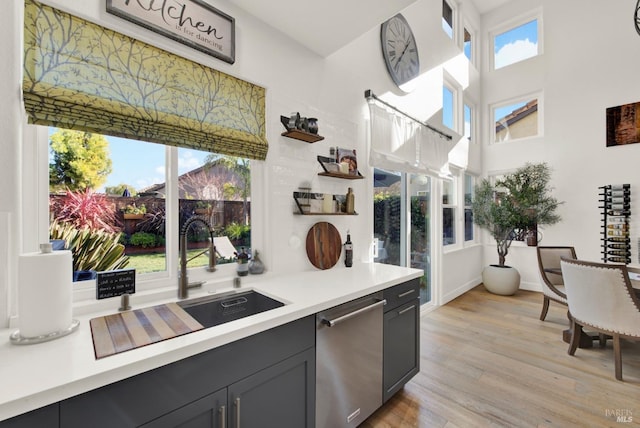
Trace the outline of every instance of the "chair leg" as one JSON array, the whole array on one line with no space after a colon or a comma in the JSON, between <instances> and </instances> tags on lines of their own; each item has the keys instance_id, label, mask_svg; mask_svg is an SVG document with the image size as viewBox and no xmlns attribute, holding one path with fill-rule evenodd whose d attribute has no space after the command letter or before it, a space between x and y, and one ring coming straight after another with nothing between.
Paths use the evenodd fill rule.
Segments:
<instances>
[{"instance_id":1,"label":"chair leg","mask_svg":"<svg viewBox=\"0 0 640 428\"><path fill-rule=\"evenodd\" d=\"M582 334L582 325L578 324L572 316L571 321L570 327L571 331L571 339L568 351L568 355L574 355L580 341L580 338Z\"/></svg>"},{"instance_id":2,"label":"chair leg","mask_svg":"<svg viewBox=\"0 0 640 428\"><path fill-rule=\"evenodd\" d=\"M613 337L614 362L615 368L615 376L617 380L622 381L622 368L621 355L620 342L620 338L619 334L614 334Z\"/></svg>"},{"instance_id":3,"label":"chair leg","mask_svg":"<svg viewBox=\"0 0 640 428\"><path fill-rule=\"evenodd\" d=\"M599 336L599 344L601 348L602 348L606 347L606 343L608 338L608 336L602 333L600 333Z\"/></svg>"},{"instance_id":4,"label":"chair leg","mask_svg":"<svg viewBox=\"0 0 640 428\"><path fill-rule=\"evenodd\" d=\"M544 321L546 317L548 311L550 299L546 296L542 296L544 297L543 302L542 313L541 311L540 320L543 321Z\"/></svg>"}]
</instances>

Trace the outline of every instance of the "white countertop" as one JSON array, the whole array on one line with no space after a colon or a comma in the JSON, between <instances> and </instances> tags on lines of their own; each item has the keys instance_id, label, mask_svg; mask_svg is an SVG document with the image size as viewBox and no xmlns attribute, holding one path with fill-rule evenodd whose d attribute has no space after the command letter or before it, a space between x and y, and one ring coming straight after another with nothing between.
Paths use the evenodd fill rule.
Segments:
<instances>
[{"instance_id":1,"label":"white countertop","mask_svg":"<svg viewBox=\"0 0 640 428\"><path fill-rule=\"evenodd\" d=\"M96 360L89 323L91 318L117 312L115 303L112 311L73 317L80 321L79 329L70 335L48 342L30 345L12 345L8 337L15 329L0 329L0 421L173 362L278 326L423 275L421 270L374 263L365 263L349 268L337 267L329 270L305 272L284 275L270 274L251 276L244 289L253 289L283 302L285 306L242 319ZM169 302L164 300L137 306L134 294L131 298L132 310ZM205 285L203 290L191 291L189 297L194 298L209 294Z\"/></svg>"}]
</instances>

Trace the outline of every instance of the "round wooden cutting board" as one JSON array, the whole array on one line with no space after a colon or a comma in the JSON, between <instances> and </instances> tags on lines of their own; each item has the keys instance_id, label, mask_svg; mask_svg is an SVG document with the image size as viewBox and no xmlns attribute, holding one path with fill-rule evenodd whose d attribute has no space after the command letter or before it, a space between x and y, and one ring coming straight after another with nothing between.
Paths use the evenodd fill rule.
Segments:
<instances>
[{"instance_id":1,"label":"round wooden cutting board","mask_svg":"<svg viewBox=\"0 0 640 428\"><path fill-rule=\"evenodd\" d=\"M311 263L318 269L327 269L331 268L336 264L340 257L342 248L342 239L337 229L331 224L327 222L318 222L312 226L308 232L306 240L306 249L307 255Z\"/></svg>"}]
</instances>

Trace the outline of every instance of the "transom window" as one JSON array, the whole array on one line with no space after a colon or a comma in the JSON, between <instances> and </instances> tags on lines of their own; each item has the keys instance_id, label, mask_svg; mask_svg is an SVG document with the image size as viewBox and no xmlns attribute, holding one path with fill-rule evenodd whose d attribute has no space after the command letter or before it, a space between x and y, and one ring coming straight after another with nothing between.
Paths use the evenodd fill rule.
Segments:
<instances>
[{"instance_id":1,"label":"transom window","mask_svg":"<svg viewBox=\"0 0 640 428\"><path fill-rule=\"evenodd\" d=\"M534 96L505 104L497 104L492 107L492 116L494 121L493 134L493 141L498 142L509 141L533 137L540 135L540 108L539 96Z\"/></svg>"},{"instance_id":2,"label":"transom window","mask_svg":"<svg viewBox=\"0 0 640 428\"><path fill-rule=\"evenodd\" d=\"M454 39L454 26L453 9L446 0L443 0L442 21L442 27L445 32L450 38Z\"/></svg>"},{"instance_id":3,"label":"transom window","mask_svg":"<svg viewBox=\"0 0 640 428\"><path fill-rule=\"evenodd\" d=\"M475 59L473 56L473 40L472 33L465 26L464 30L463 39L463 50L465 55L469 61L473 63Z\"/></svg>"},{"instance_id":4,"label":"transom window","mask_svg":"<svg viewBox=\"0 0 640 428\"><path fill-rule=\"evenodd\" d=\"M444 125L453 130L455 126L455 95L454 90L445 84L443 87L443 104L442 115L443 125Z\"/></svg>"},{"instance_id":5,"label":"transom window","mask_svg":"<svg viewBox=\"0 0 640 428\"><path fill-rule=\"evenodd\" d=\"M469 141L473 141L472 136L473 138L473 118L474 120L473 113L473 109L468 103L464 103L464 110L463 114L464 118L464 135Z\"/></svg>"},{"instance_id":6,"label":"transom window","mask_svg":"<svg viewBox=\"0 0 640 428\"><path fill-rule=\"evenodd\" d=\"M490 33L490 38L492 45L493 54L492 58L494 70L502 68L541 54L542 50L540 28L541 16L530 17L524 21L519 21L514 25L504 28L499 29Z\"/></svg>"}]
</instances>

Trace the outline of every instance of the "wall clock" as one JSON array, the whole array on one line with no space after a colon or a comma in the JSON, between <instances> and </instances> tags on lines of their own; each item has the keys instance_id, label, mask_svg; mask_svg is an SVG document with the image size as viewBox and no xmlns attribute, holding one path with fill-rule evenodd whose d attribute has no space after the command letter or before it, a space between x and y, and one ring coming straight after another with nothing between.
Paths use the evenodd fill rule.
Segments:
<instances>
[{"instance_id":1,"label":"wall clock","mask_svg":"<svg viewBox=\"0 0 640 428\"><path fill-rule=\"evenodd\" d=\"M381 27L381 44L382 52L388 72L397 86L404 90L407 89L405 84L418 76L420 70L418 52L416 42L410 27L406 20L401 14L398 14L383 23Z\"/></svg>"},{"instance_id":2,"label":"wall clock","mask_svg":"<svg viewBox=\"0 0 640 428\"><path fill-rule=\"evenodd\" d=\"M640 36L640 0L638 0L637 5L636 3L634 18L636 31L637 31Z\"/></svg>"}]
</instances>

